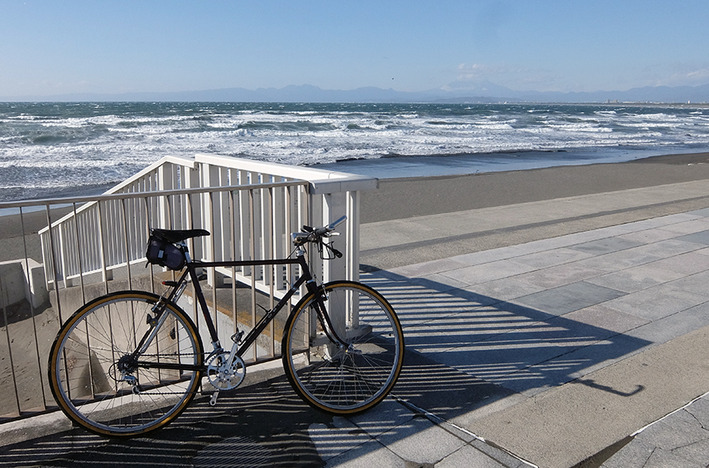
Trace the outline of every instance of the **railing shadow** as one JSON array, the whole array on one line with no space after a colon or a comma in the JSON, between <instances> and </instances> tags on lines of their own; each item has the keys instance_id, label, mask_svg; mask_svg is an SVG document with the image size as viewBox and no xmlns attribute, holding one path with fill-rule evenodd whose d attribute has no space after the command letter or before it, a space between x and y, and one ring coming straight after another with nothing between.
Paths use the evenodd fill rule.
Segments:
<instances>
[{"instance_id":1,"label":"railing shadow","mask_svg":"<svg viewBox=\"0 0 709 468\"><path fill-rule=\"evenodd\" d=\"M410 445L434 443L426 434L432 423L394 398L403 400L447 420L488 405L520 392L530 394L574 380L601 390L628 396L645 390L629 382L628 388L617 389L599 385L584 376L593 370L637 351L648 345L647 341L425 279L413 280L385 272L377 272L361 278L388 298L399 314L404 328L407 347L405 366L391 397L363 415L345 418L330 416L310 408L297 397L280 371L257 383L249 383L232 394L220 397L217 407L211 408L203 397L194 403L171 425L147 437L128 440L106 440L77 428L57 435L0 448L0 460L17 465L38 464L42 466L108 466L126 462L136 466L321 466L383 454L393 456L388 447L400 441L416 441L396 450L398 457ZM435 457L436 446L423 450Z\"/></svg>"},{"instance_id":2,"label":"railing shadow","mask_svg":"<svg viewBox=\"0 0 709 468\"><path fill-rule=\"evenodd\" d=\"M531 394L578 379L590 372L648 346L651 342L615 331L584 323L423 278L411 279L388 272L380 271L362 276L363 280L377 289L391 302L402 322L408 351L417 353L437 366L445 366L478 381L475 389L487 388L485 400L515 392ZM399 384L396 391L403 397L413 397L422 391L409 384ZM415 368L407 368L407 373L412 372Z\"/></svg>"}]
</instances>

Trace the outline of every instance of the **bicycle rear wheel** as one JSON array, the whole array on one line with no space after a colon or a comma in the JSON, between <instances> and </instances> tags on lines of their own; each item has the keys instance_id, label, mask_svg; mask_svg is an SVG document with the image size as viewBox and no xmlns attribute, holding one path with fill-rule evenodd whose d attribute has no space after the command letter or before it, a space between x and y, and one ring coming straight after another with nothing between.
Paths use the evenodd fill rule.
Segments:
<instances>
[{"instance_id":1,"label":"bicycle rear wheel","mask_svg":"<svg viewBox=\"0 0 709 468\"><path fill-rule=\"evenodd\" d=\"M404 338L400 323L392 307L379 293L364 284L347 281L338 281L322 285L325 306L339 337L346 342L346 346L336 343L329 338L316 310L320 303L321 292L308 294L295 307L286 324L282 348L282 359L286 375L296 392L311 406L335 414L355 414L369 409L384 399L394 386L401 370L404 352Z\"/></svg>"},{"instance_id":2,"label":"bicycle rear wheel","mask_svg":"<svg viewBox=\"0 0 709 468\"><path fill-rule=\"evenodd\" d=\"M131 356L157 316L152 309L160 297L147 292L123 291L101 297L83 306L62 326L51 349L49 363L49 383L55 399L64 413L71 419L88 430L102 435L124 437L140 435L164 426L177 417L193 398L199 384L203 357L201 341L192 320L176 304L166 303L161 318L165 318L144 354L140 357L141 365L137 365ZM180 369L181 365L188 365L189 369ZM151 364L162 366L153 368Z\"/></svg>"}]
</instances>

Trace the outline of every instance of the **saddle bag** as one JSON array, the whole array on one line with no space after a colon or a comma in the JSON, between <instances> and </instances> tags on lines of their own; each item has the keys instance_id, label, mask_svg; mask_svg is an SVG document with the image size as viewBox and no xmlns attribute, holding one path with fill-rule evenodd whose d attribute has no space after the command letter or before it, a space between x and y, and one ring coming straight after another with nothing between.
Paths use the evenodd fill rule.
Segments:
<instances>
[{"instance_id":1,"label":"saddle bag","mask_svg":"<svg viewBox=\"0 0 709 468\"><path fill-rule=\"evenodd\" d=\"M161 238L151 235L148 240L146 255L148 263L158 265L173 270L180 270L185 266L186 262L185 254L181 249Z\"/></svg>"}]
</instances>

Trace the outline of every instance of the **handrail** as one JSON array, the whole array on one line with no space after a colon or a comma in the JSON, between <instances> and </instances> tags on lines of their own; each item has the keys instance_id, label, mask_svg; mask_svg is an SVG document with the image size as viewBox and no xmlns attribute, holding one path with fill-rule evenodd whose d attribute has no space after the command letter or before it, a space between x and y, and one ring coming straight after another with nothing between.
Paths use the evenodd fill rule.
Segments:
<instances>
[{"instance_id":1,"label":"handrail","mask_svg":"<svg viewBox=\"0 0 709 468\"><path fill-rule=\"evenodd\" d=\"M150 192L129 192L127 193L106 193L94 196L82 196L58 198L30 200L15 202L0 202L0 209L45 205L64 205L81 204L104 201L128 199L141 199L155 194ZM302 181L296 183L290 182L278 182L262 184L253 184L233 186L215 187L210 187L209 192L228 192L238 190L265 189L286 187L297 185L308 186L308 182ZM188 189L172 189L160 191L160 195L168 197L175 195L191 195L205 193L205 188L190 188ZM66 215L58 220L52 222L52 225L62 222L74 216L74 212ZM77 213L86 208L87 205L83 205L77 209ZM50 227L45 227L38 232L40 233L46 232Z\"/></svg>"}]
</instances>

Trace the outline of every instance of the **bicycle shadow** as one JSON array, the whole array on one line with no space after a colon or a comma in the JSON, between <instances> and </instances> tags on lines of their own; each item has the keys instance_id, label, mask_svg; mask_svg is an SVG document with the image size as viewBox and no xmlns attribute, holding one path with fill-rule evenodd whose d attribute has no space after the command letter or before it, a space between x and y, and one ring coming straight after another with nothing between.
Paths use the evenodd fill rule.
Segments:
<instances>
[{"instance_id":1,"label":"bicycle shadow","mask_svg":"<svg viewBox=\"0 0 709 468\"><path fill-rule=\"evenodd\" d=\"M14 466L114 466L127 463L139 467L169 466L240 467L307 467L324 465L308 433L309 426L315 423L330 423L331 417L311 409L292 391L282 371L277 377L251 384L221 397L216 407L208 405L209 395L198 397L178 419L170 425L146 436L129 439L108 439L89 433L78 427L56 434L0 448L0 462Z\"/></svg>"}]
</instances>

